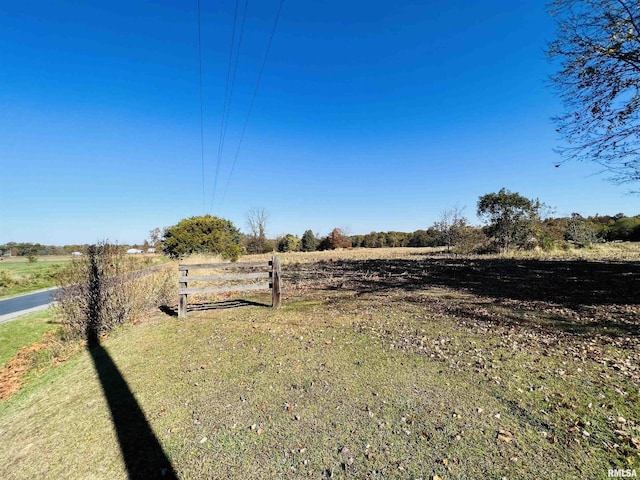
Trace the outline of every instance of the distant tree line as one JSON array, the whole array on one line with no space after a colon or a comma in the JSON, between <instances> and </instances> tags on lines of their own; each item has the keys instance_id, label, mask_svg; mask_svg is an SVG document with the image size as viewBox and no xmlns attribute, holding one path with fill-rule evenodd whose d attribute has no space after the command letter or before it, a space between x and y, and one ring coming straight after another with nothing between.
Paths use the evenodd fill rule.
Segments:
<instances>
[{"instance_id":1,"label":"distant tree line","mask_svg":"<svg viewBox=\"0 0 640 480\"><path fill-rule=\"evenodd\" d=\"M595 243L619 241L640 241L640 215L628 217L621 213L614 215L599 215L584 217L577 213L567 217L540 218L545 205L537 199L529 199L517 193L502 189L498 192L483 195L479 198L476 214L485 223L480 226L471 225L460 208L456 207L442 211L440 217L431 227L410 232L388 231L346 236L338 227L324 237L319 237L308 229L301 238L292 234L281 235L273 243L272 248L280 252L326 250L342 248L425 247L443 247L461 253L484 253L522 249L542 248L546 250L573 246L584 247Z\"/></svg>"},{"instance_id":2,"label":"distant tree line","mask_svg":"<svg viewBox=\"0 0 640 480\"><path fill-rule=\"evenodd\" d=\"M71 255L72 252L79 252L86 255L90 246L89 244L76 244L59 246L53 245L44 245L37 243L27 243L9 242L5 244L0 244L0 256L22 256L26 257L33 256L60 255L60 256ZM149 246L146 241L141 244L137 244L129 245L130 244L114 245L113 247L125 252L128 248L133 248L146 250Z\"/></svg>"},{"instance_id":3,"label":"distant tree line","mask_svg":"<svg viewBox=\"0 0 640 480\"><path fill-rule=\"evenodd\" d=\"M78 251L86 253L89 245L66 245L62 246L48 245L44 245L37 243L25 243L9 242L5 244L0 244L0 256L9 255L13 256L52 255L70 255L71 252Z\"/></svg>"},{"instance_id":4,"label":"distant tree line","mask_svg":"<svg viewBox=\"0 0 640 480\"><path fill-rule=\"evenodd\" d=\"M550 218L543 221L544 232L551 240L557 242L562 240L578 244L599 243L597 242L629 241L636 242L640 241L640 214L629 218L622 213L614 215L597 215L584 217L578 213L573 213L570 217L556 218Z\"/></svg>"},{"instance_id":5,"label":"distant tree line","mask_svg":"<svg viewBox=\"0 0 640 480\"><path fill-rule=\"evenodd\" d=\"M293 252L308 252L346 248L416 247L445 247L458 253L486 253L522 249L540 248L546 250L574 246L585 247L595 243L621 241L640 241L640 215L629 217L621 213L614 215L596 215L587 217L574 213L568 217L554 217L542 218L541 213L546 206L537 199L531 199L504 189L481 196L478 201L476 213L484 225L471 225L460 208L456 207L442 211L439 219L429 227L411 232L388 231L348 236L341 228L334 228L327 236L321 236L308 229L300 237L289 232L274 239L267 238L266 225L269 217L265 210L252 210L248 216L249 234L244 234L228 220L208 215L183 219L177 225L150 231L150 242L145 241L142 248L153 246L171 257L180 257L196 253L215 253L226 259L236 260L244 253ZM89 245L48 246L35 243L22 243L10 242L0 246L0 255L24 256L33 257L39 255L68 255L75 251L87 253ZM116 246L126 252L130 245Z\"/></svg>"}]
</instances>

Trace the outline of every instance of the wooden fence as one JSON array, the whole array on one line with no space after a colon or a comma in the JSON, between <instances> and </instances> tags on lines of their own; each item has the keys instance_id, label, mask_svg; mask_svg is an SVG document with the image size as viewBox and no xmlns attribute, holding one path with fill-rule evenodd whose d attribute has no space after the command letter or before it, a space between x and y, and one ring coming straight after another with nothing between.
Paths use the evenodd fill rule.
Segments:
<instances>
[{"instance_id":1,"label":"wooden fence","mask_svg":"<svg viewBox=\"0 0 640 480\"><path fill-rule=\"evenodd\" d=\"M275 256L268 262L241 262L206 264L179 265L178 317L185 317L187 310L187 295L193 294L250 291L268 289L272 289L272 307L279 308L281 301L281 270L279 258ZM212 269L239 270L264 270L245 273L222 274L201 276L189 276L189 272L195 270L210 270ZM268 279L269 283L245 283L221 285L226 282L250 280L258 280L260 279ZM188 287L188 284L194 282L207 282L216 284L203 287Z\"/></svg>"}]
</instances>

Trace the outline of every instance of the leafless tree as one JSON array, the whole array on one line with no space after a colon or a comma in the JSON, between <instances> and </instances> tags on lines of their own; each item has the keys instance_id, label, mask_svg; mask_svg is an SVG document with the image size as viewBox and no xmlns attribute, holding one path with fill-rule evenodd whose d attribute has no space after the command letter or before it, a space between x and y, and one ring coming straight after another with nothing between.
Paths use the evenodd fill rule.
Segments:
<instances>
[{"instance_id":1,"label":"leafless tree","mask_svg":"<svg viewBox=\"0 0 640 480\"><path fill-rule=\"evenodd\" d=\"M434 223L433 228L439 233L441 240L447 247L447 251L449 252L452 245L455 246L460 238L463 229L468 223L463 214L464 207L462 208L456 205L454 207L441 211L439 220Z\"/></svg>"},{"instance_id":2,"label":"leafless tree","mask_svg":"<svg viewBox=\"0 0 640 480\"><path fill-rule=\"evenodd\" d=\"M558 131L567 142L559 151L567 159L596 163L617 183L640 182L640 5L637 0L553 0L550 5L551 14L557 19L558 28L556 39L549 45L549 56L560 68L551 79L565 107L564 113L555 118Z\"/></svg>"},{"instance_id":3,"label":"leafless tree","mask_svg":"<svg viewBox=\"0 0 640 480\"><path fill-rule=\"evenodd\" d=\"M262 253L267 249L268 245L266 234L267 225L270 215L264 208L252 208L246 215L246 224L250 232L247 238L247 250L251 253Z\"/></svg>"}]
</instances>

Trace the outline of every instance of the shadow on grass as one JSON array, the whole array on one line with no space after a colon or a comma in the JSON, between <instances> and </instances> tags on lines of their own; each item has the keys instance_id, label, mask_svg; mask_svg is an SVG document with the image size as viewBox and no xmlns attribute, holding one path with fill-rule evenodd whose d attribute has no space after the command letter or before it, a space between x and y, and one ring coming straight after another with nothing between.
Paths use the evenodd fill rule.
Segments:
<instances>
[{"instance_id":1,"label":"shadow on grass","mask_svg":"<svg viewBox=\"0 0 640 480\"><path fill-rule=\"evenodd\" d=\"M407 293L425 291L434 288L444 288L483 297L493 303L517 301L523 310L536 313L531 321L541 328L582 335L598 332L610 336L640 336L640 321L635 306L640 305L640 261L621 262L476 258L429 257L418 260L396 259L377 259L327 262L310 266L289 267L286 280L293 282L306 282L321 289L353 291L357 294L386 294L398 291ZM462 318L484 321L496 321L496 315L483 314L483 302L449 300L446 312ZM516 324L527 323L515 310L513 316L505 312L498 320ZM594 315L595 307L605 307L609 311L627 309L626 313L618 313L609 318ZM542 302L548 311L536 312ZM560 310L571 309L570 315ZM514 309L513 304L505 309Z\"/></svg>"},{"instance_id":2,"label":"shadow on grass","mask_svg":"<svg viewBox=\"0 0 640 480\"><path fill-rule=\"evenodd\" d=\"M399 288L408 291L424 290L432 287L444 287L466 291L482 296L527 301L546 301L573 307L583 305L640 304L640 262L602 262L580 261L442 258L429 258L421 260L406 260L402 259L341 261L322 266L339 282L326 288L340 288L342 282L350 289L363 293L377 293Z\"/></svg>"},{"instance_id":3,"label":"shadow on grass","mask_svg":"<svg viewBox=\"0 0 640 480\"><path fill-rule=\"evenodd\" d=\"M178 478L171 464L128 385L126 381L106 350L99 344L95 344L89 350L103 389L104 394L108 404L129 479L136 480L160 478L165 479L174 479Z\"/></svg>"},{"instance_id":4,"label":"shadow on grass","mask_svg":"<svg viewBox=\"0 0 640 480\"><path fill-rule=\"evenodd\" d=\"M178 317L178 312L177 307L171 307L164 305L163 305L159 307L159 310L163 313L169 316L176 317Z\"/></svg>"},{"instance_id":5,"label":"shadow on grass","mask_svg":"<svg viewBox=\"0 0 640 480\"><path fill-rule=\"evenodd\" d=\"M155 435L134 395L120 371L108 353L99 343L99 334L105 302L105 278L100 268L102 257L96 246L91 246L88 251L89 263L89 292L87 300L87 315L86 336L88 348L108 404L129 480L137 480L161 478L177 480L177 476L159 441Z\"/></svg>"},{"instance_id":6,"label":"shadow on grass","mask_svg":"<svg viewBox=\"0 0 640 480\"><path fill-rule=\"evenodd\" d=\"M191 303L187 305L187 312L217 310L237 308L252 306L265 307L271 307L270 304L241 299L235 299L233 300L228 300L213 302ZM167 315L174 317L178 317L178 311L177 307L162 306L158 308Z\"/></svg>"}]
</instances>

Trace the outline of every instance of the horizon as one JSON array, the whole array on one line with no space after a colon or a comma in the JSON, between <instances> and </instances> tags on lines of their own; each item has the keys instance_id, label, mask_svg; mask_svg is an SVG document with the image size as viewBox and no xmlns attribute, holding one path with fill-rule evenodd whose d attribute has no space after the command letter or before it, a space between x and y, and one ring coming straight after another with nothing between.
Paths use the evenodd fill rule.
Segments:
<instances>
[{"instance_id":1,"label":"horizon","mask_svg":"<svg viewBox=\"0 0 640 480\"><path fill-rule=\"evenodd\" d=\"M311 230L324 236L336 227L363 235L373 231L412 232L430 227L444 210L459 205L473 224L478 197L504 188L555 207L555 216L638 214L638 197L628 193L633 185L614 185L594 165L563 161L555 150L562 146L551 118L564 110L547 79L554 71L544 52L554 36L555 22L540 2L456 1L447 3L400 1L392 7L382 1L341 3L331 0L300 3L271 0L248 5L243 31L243 3L236 15L234 2L201 2L202 96L201 104L197 2L176 5L166 0L149 5L91 1L79 5L69 1L7 4L0 14L0 39L4 43L0 127L3 187L0 191L0 244L10 242L52 245L91 244L108 237L122 244L140 244L152 229L170 226L187 217L210 214L230 220L244 232L247 211L263 207L269 214L268 237ZM229 121L221 127L226 109Z\"/></svg>"},{"instance_id":2,"label":"horizon","mask_svg":"<svg viewBox=\"0 0 640 480\"><path fill-rule=\"evenodd\" d=\"M6 246L10 244L27 245L31 244L46 247L82 247L103 242L119 246L140 246L148 242L151 248L150 238L147 237L141 241L131 242L113 242L108 239L102 239L95 242L87 243L45 244L35 241L11 241L0 243L0 246ZM374 233L398 233L410 235L419 231L426 231L435 227L433 223L431 225L411 231L381 230L365 232L347 232L337 226L347 238L361 236L365 236ZM583 217L586 219L592 219L600 217L613 217L622 214L624 218L631 218L640 217L640 214L635 214L628 215L623 212L616 212L616 214L602 214ZM286 232L275 235L267 235L268 241L274 241L288 234L301 238L306 231L304 232ZM540 218L543 222L548 220L557 219L566 219L570 216L559 217L559 216L550 215L545 217ZM307 230L311 230L315 237L319 239L326 237L331 232L323 233L318 232L311 229ZM468 222L467 226L474 228L482 228L486 225L479 223ZM251 232L245 232L240 228L234 224L244 236L250 236ZM364 248L380 248L378 247L361 247Z\"/></svg>"}]
</instances>

